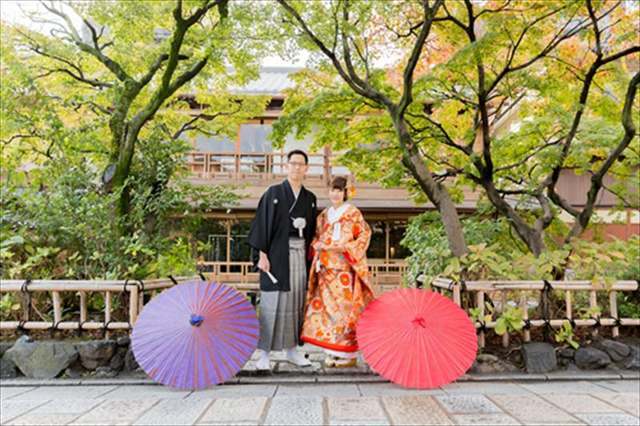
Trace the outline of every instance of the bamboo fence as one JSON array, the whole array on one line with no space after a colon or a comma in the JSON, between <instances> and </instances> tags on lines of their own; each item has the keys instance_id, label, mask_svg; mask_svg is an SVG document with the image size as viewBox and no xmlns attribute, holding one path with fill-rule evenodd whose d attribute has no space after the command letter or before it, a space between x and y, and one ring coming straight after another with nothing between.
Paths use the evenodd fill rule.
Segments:
<instances>
[{"instance_id":1,"label":"bamboo fence","mask_svg":"<svg viewBox=\"0 0 640 426\"><path fill-rule=\"evenodd\" d=\"M520 291L518 305L522 312L522 328L523 340L528 343L531 339L530 328L536 327L560 328L567 321L571 324L572 328L585 326L594 327L594 334L601 327L612 327L612 337L619 337L619 326L640 326L640 319L628 318L619 318L617 302L617 296L618 292L640 291L640 283L636 281L617 281L609 285L600 285L594 284L590 281L553 281L541 280L521 281L467 281L455 282L449 279L437 278L430 284L438 292L450 291L454 302L461 307L462 292L469 292L480 312L479 318L485 318L485 295L499 293L500 311L504 311L507 303L507 291ZM573 292L584 291L589 292L589 308L594 314L589 318L582 318L574 319L573 301ZM564 291L564 318L552 318L548 310L550 293L554 291ZM531 319L525 291L540 291L543 303L543 309L542 318ZM475 324L478 334L478 342L480 347L485 347L485 335L487 330L495 328L497 320L488 321L476 320ZM597 297L598 292L608 292L609 317L605 317L600 314ZM503 346L509 346L509 332L503 335Z\"/></svg>"},{"instance_id":2,"label":"bamboo fence","mask_svg":"<svg viewBox=\"0 0 640 426\"><path fill-rule=\"evenodd\" d=\"M0 330L18 330L22 331L35 330L75 330L80 333L84 330L102 330L107 338L110 330L128 330L132 328L143 306L145 292L156 290L162 290L184 281L201 279L196 277L183 277L175 278L171 277L166 279L138 280L0 280L0 294L10 292L21 294L22 320L18 321L0 321ZM33 319L31 295L42 292L50 293L53 309L53 321L48 321ZM79 298L79 317L74 321L63 321L62 293L75 292ZM103 314L104 322L89 320L88 305L88 293L103 293L104 309ZM115 294L128 298L128 307L126 321L112 319L113 307L113 298Z\"/></svg>"}]
</instances>

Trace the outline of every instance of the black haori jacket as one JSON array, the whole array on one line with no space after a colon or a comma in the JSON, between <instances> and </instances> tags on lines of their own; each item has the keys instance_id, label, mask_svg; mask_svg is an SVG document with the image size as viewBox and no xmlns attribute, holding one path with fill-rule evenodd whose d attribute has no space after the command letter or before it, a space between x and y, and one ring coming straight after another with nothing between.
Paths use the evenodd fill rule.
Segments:
<instances>
[{"instance_id":1,"label":"black haori jacket","mask_svg":"<svg viewBox=\"0 0 640 426\"><path fill-rule=\"evenodd\" d=\"M289 183L286 179L283 183L271 186L262 196L257 207L256 215L251 225L248 241L252 249L252 261L256 269L259 258L259 250L267 254L271 267L270 271L279 282L275 285L267 274L260 270L260 291L290 291L289 272L289 238L292 228L292 219L298 217L305 217L306 225L302 232L305 240L305 255L307 271L310 265L310 245L315 233L317 213L317 200L315 195L302 186L297 200Z\"/></svg>"}]
</instances>

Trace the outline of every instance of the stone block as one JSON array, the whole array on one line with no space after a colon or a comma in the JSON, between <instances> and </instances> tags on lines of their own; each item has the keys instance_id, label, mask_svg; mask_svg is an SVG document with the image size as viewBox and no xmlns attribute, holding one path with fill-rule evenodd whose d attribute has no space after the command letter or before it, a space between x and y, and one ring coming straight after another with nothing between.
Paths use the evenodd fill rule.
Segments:
<instances>
[{"instance_id":1,"label":"stone block","mask_svg":"<svg viewBox=\"0 0 640 426\"><path fill-rule=\"evenodd\" d=\"M30 378L45 379L50 379L55 377L63 371L77 359L78 353L73 344L66 342L54 342L50 341L40 342L33 341L26 336L22 336L16 342L3 356L11 360L24 375Z\"/></svg>"},{"instance_id":2,"label":"stone block","mask_svg":"<svg viewBox=\"0 0 640 426\"><path fill-rule=\"evenodd\" d=\"M594 347L581 347L576 352L574 359L577 366L582 369L598 369L607 367L611 363L611 359L607 353Z\"/></svg>"},{"instance_id":3,"label":"stone block","mask_svg":"<svg viewBox=\"0 0 640 426\"><path fill-rule=\"evenodd\" d=\"M88 341L77 344L77 348L81 362L84 368L91 370L95 370L99 367L103 367L108 365L115 352L117 346L115 341L109 340L100 340L98 341Z\"/></svg>"},{"instance_id":4,"label":"stone block","mask_svg":"<svg viewBox=\"0 0 640 426\"><path fill-rule=\"evenodd\" d=\"M624 343L609 339L603 339L597 343L598 348L606 352L614 362L618 362L623 360L629 356L631 352L630 347Z\"/></svg>"},{"instance_id":5,"label":"stone block","mask_svg":"<svg viewBox=\"0 0 640 426\"><path fill-rule=\"evenodd\" d=\"M526 372L536 374L549 372L557 369L557 361L554 347L548 343L538 342L526 343L522 346L523 357L525 364Z\"/></svg>"}]
</instances>

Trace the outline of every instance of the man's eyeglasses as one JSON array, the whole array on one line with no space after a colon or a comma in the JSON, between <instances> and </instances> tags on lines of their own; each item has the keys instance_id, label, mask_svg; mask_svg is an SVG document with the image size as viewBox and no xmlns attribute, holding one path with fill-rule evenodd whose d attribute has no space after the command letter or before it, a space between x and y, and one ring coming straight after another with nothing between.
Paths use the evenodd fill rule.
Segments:
<instances>
[{"instance_id":1,"label":"man's eyeglasses","mask_svg":"<svg viewBox=\"0 0 640 426\"><path fill-rule=\"evenodd\" d=\"M295 167L302 168L306 166L307 165L303 162L290 162L288 163L290 167Z\"/></svg>"}]
</instances>

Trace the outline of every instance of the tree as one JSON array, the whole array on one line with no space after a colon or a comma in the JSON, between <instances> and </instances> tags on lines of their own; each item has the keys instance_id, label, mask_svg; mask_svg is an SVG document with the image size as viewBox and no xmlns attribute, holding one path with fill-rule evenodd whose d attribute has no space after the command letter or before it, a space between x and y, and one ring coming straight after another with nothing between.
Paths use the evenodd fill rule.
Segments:
<instances>
[{"instance_id":1,"label":"tree","mask_svg":"<svg viewBox=\"0 0 640 426\"><path fill-rule=\"evenodd\" d=\"M409 57L403 71L402 85L398 93L390 93L378 74L372 74L371 65L368 58L367 42L370 32L362 29L371 21L379 7L387 7L367 2L333 2L325 8L324 3L316 2L312 3L277 0L287 14L286 24L301 31L303 35L301 46L307 47L311 46L325 56L351 90L366 102L372 102L376 107L381 108L388 114L401 150L403 164L440 212L452 252L457 256L464 254L467 250L459 218L454 204L446 188L436 180L428 165L422 158L417 145L410 132L406 117L409 107L414 101L413 95L414 73L423 50L423 46L430 34L433 22L442 4L442 0L436 0L431 6L428 1L422 2L421 14L424 22L418 32Z\"/></svg>"},{"instance_id":2,"label":"tree","mask_svg":"<svg viewBox=\"0 0 640 426\"><path fill-rule=\"evenodd\" d=\"M565 244L582 233L588 225L606 176L619 176L615 191L626 205L637 205L638 159L637 116L637 74L630 76L637 65L639 48L634 33L638 23L636 6L620 2L554 1L520 3L507 0L481 3L468 2L403 2L363 3L335 2L325 8L301 9L300 4L279 0L307 45L312 45L328 59L335 71L325 64L300 76L300 84L276 135L296 127L300 131L319 130L319 142L331 142L336 149L348 149L343 159L367 178L416 186L405 178L407 171L431 200L433 195L407 160L428 166L432 180L453 197L461 200L463 188L479 187L496 211L506 219L530 251L538 257L545 249L545 231L563 210L575 217L575 223L562 239ZM567 168L593 175L585 206L578 211L556 192L561 171ZM396 52L407 61L400 61L399 71L374 68L375 59ZM358 89L358 83L373 87L382 97ZM398 115L393 112L403 112L402 122L407 134L398 130ZM344 41L340 58L334 49L338 40ZM385 99L393 99L403 110L388 106ZM346 82L346 86L335 82L336 73ZM453 215L434 202L442 215ZM394 160L402 154L402 167Z\"/></svg>"},{"instance_id":3,"label":"tree","mask_svg":"<svg viewBox=\"0 0 640 426\"><path fill-rule=\"evenodd\" d=\"M246 5L228 5L228 0L178 1L174 2L42 2L45 14L32 14L31 21L40 27L35 29L2 24L8 31L3 37L3 50L10 53L2 65L6 71L23 73L14 81L27 84L7 88L9 104L3 110L3 122L8 125L2 136L5 146L26 141L30 147L50 155L53 147L62 142L51 130L75 127L77 137L84 131L91 131L96 139L83 148L99 155L97 164L103 168L102 179L105 189L120 193L115 211L118 217L125 218L132 209L132 176L135 156L142 142L151 148L181 139L187 133L200 132L210 134L231 133L239 121L254 115L265 107L266 98L230 96L226 91L230 85L243 83L257 76L256 52L261 46L259 41L252 40L249 30L252 17ZM30 106L18 102L36 98L49 109L43 118L23 110L18 116L15 112ZM152 189L148 196L155 197L168 185L170 175L156 173L149 183ZM244 32L245 37L236 37L235 32ZM190 114L192 107L197 107L197 113ZM36 120L40 126L32 126Z\"/></svg>"}]
</instances>

